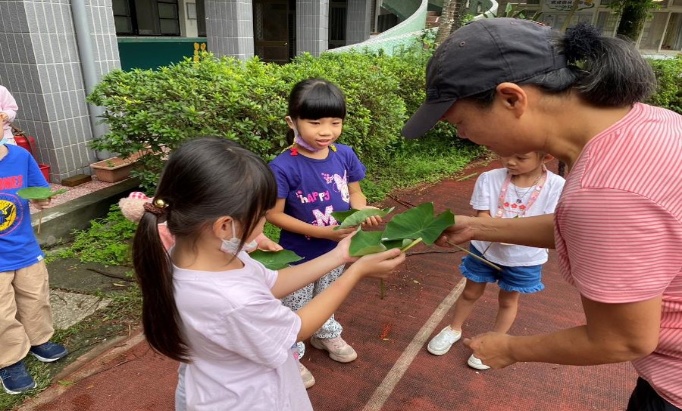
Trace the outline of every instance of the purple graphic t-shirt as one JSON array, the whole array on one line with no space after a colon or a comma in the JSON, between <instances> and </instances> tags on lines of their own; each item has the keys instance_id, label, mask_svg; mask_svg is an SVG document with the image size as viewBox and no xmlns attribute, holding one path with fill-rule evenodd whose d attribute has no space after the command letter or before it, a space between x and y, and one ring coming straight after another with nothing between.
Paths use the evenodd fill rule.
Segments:
<instances>
[{"instance_id":1,"label":"purple graphic t-shirt","mask_svg":"<svg viewBox=\"0 0 682 411\"><path fill-rule=\"evenodd\" d=\"M297 219L316 226L329 226L339 224L332 216L332 212L350 210L350 199L348 184L362 180L365 176L365 167L351 148L341 144L335 144L336 151L330 149L327 158L321 160L309 158L302 155L293 155L288 149L269 163L277 182L278 199L286 199L284 212ZM285 249L290 250L305 258L302 262L311 260L331 250L336 246L336 242L329 240L309 237L282 229L279 243Z\"/></svg>"}]
</instances>

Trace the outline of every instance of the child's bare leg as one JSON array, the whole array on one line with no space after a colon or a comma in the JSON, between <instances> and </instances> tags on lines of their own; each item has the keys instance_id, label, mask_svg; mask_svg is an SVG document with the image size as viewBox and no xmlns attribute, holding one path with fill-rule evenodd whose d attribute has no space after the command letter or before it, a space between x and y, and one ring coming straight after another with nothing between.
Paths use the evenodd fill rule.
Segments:
<instances>
[{"instance_id":1,"label":"child's bare leg","mask_svg":"<svg viewBox=\"0 0 682 411\"><path fill-rule=\"evenodd\" d=\"M499 307L495 323L493 330L494 332L507 333L511 327L517 314L520 294L519 292L511 292L500 289L498 300Z\"/></svg>"},{"instance_id":2,"label":"child's bare leg","mask_svg":"<svg viewBox=\"0 0 682 411\"><path fill-rule=\"evenodd\" d=\"M461 331L464 321L468 318L472 311L475 303L482 295L485 290L486 283L478 283L467 279L463 292L457 300L455 304L455 311L453 319L451 323L451 328L454 330Z\"/></svg>"}]
</instances>

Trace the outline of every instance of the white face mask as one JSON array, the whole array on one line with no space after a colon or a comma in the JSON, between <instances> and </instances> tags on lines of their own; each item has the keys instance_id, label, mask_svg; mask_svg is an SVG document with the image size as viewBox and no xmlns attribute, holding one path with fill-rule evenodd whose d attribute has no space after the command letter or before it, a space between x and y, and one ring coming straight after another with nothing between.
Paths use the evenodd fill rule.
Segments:
<instances>
[{"instance_id":1,"label":"white face mask","mask_svg":"<svg viewBox=\"0 0 682 411\"><path fill-rule=\"evenodd\" d=\"M246 252L249 253L257 249L258 243L254 240L245 244L241 249L239 247L240 243L240 239L236 237L234 222L232 224L233 237L228 240L223 239L220 249L224 252L228 254L235 255L239 253L242 249Z\"/></svg>"}]
</instances>

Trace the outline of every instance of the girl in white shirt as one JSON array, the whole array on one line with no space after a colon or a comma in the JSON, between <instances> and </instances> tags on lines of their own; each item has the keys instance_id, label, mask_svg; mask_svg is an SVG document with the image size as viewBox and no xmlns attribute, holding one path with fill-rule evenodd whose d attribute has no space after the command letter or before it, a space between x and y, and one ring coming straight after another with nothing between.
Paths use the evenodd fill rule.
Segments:
<instances>
[{"instance_id":1,"label":"girl in white shirt","mask_svg":"<svg viewBox=\"0 0 682 411\"><path fill-rule=\"evenodd\" d=\"M133 245L134 268L143 294L143 326L147 340L156 351L186 364L183 374L185 398L176 408L191 410L312 410L311 405L290 348L295 342L309 337L338 307L358 281L368 275L383 277L404 260L406 255L395 249L356 260L332 286L296 313L281 304L280 298L315 280L336 266L352 262L348 252L350 237L329 253L293 268L272 271L250 258L247 252L254 247L254 240L262 231L266 212L276 203L276 185L270 169L259 157L231 141L220 138L198 138L185 143L172 153L161 176L153 201L145 205L145 212L139 223ZM167 253L158 234L158 224L165 221L175 241L173 248Z\"/></svg>"}]
</instances>

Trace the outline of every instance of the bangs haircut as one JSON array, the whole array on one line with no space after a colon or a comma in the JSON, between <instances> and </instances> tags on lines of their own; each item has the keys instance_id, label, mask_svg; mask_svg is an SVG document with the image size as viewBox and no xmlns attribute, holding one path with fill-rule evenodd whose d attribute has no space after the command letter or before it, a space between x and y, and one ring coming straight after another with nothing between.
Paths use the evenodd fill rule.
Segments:
<instances>
[{"instance_id":1,"label":"bangs haircut","mask_svg":"<svg viewBox=\"0 0 682 411\"><path fill-rule=\"evenodd\" d=\"M344 95L338 87L328 81L321 79L309 79L301 82L296 85L292 91L290 98L289 109L289 116L293 118L305 119L338 118L345 120L346 114L346 105Z\"/></svg>"}]
</instances>

